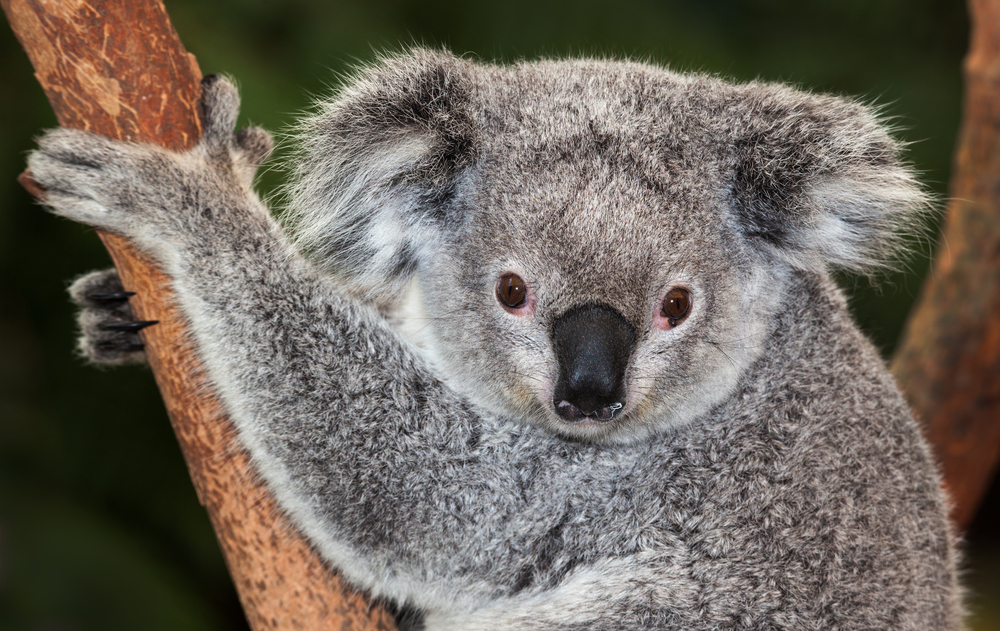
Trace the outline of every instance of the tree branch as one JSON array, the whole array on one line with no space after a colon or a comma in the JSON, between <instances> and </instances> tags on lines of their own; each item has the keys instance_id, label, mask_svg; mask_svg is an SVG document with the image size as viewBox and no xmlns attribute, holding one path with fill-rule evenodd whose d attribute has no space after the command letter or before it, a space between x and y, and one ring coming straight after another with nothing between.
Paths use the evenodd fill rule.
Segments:
<instances>
[{"instance_id":1,"label":"tree branch","mask_svg":"<svg viewBox=\"0 0 1000 631\"><path fill-rule=\"evenodd\" d=\"M972 29L970 49L964 63L965 93L963 120L953 165L946 222L937 258L909 321L891 367L933 445L954 504L952 515L960 530L970 523L1000 464L1000 0L969 0Z\"/></svg>"},{"instance_id":2,"label":"tree branch","mask_svg":"<svg viewBox=\"0 0 1000 631\"><path fill-rule=\"evenodd\" d=\"M130 302L137 319L161 321L142 332L147 355L200 500L211 518L248 619L253 629L310 629L395 630L392 616L347 589L289 524L254 473L247 456L237 444L234 429L209 390L165 277L117 235L100 234L127 288L138 293ZM201 135L196 109L201 75L194 57L185 51L160 0L101 0L49 2L30 0L0 0L11 26L28 55L61 125L89 130L117 139L156 143L177 150L192 147ZM20 178L31 193L41 193L26 174Z\"/></svg>"}]
</instances>

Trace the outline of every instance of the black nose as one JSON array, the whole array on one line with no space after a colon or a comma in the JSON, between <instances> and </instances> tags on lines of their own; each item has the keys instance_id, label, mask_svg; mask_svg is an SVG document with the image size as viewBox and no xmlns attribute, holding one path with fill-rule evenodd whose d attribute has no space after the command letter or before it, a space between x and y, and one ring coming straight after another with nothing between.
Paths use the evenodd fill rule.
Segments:
<instances>
[{"instance_id":1,"label":"black nose","mask_svg":"<svg viewBox=\"0 0 1000 631\"><path fill-rule=\"evenodd\" d=\"M635 342L635 329L617 310L601 305L591 304L575 308L562 315L553 325L551 337L561 371L552 396L556 413L568 421L577 421L589 417L604 421L611 420L624 405L624 377Z\"/></svg>"}]
</instances>

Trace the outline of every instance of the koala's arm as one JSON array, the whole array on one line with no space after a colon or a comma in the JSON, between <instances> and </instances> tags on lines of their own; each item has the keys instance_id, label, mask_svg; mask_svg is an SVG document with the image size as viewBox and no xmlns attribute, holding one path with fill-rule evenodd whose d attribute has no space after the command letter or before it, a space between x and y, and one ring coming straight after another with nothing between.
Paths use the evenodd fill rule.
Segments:
<instances>
[{"instance_id":1,"label":"koala's arm","mask_svg":"<svg viewBox=\"0 0 1000 631\"><path fill-rule=\"evenodd\" d=\"M35 179L47 189L46 204L57 214L126 236L159 261L170 278L213 384L232 417L243 443L279 501L322 552L358 584L376 593L430 608L463 601L468 609L511 588L518 570L534 567L541 550L530 542L550 532L562 516L562 504L551 512L539 503L541 478L529 479L547 445L539 435L502 421L482 418L438 379L371 307L342 297L304 260L292 251L283 233L251 189L252 173L269 148L267 136L257 130L231 136L238 103L235 89L226 81L206 84L204 140L183 155L148 146L119 143L77 130L59 129L44 135L28 162ZM494 544L508 538L526 543L520 551Z\"/></svg>"}]
</instances>

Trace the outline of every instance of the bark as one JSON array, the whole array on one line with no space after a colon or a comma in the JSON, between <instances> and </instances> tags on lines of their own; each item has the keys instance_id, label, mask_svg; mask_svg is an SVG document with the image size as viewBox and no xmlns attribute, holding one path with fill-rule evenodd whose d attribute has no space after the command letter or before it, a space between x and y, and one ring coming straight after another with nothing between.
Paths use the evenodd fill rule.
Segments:
<instances>
[{"instance_id":1,"label":"bark","mask_svg":"<svg viewBox=\"0 0 1000 631\"><path fill-rule=\"evenodd\" d=\"M1000 127L1000 0L968 0L972 27L970 49L964 63L965 93L963 120L953 165L947 214L937 257L906 328L892 367L941 463L946 484L953 501L952 516L960 530L968 526L987 491L1000 463Z\"/></svg>"},{"instance_id":2,"label":"bark","mask_svg":"<svg viewBox=\"0 0 1000 631\"><path fill-rule=\"evenodd\" d=\"M288 522L253 472L247 456L236 443L233 427L210 392L173 300L166 277L117 235L100 234L128 290L136 292L131 308L139 320L159 320L159 324L142 331L147 355L199 497L210 516L250 624L254 630L285 629L395 630L392 616L351 591L324 563ZM193 146L201 134L196 110L201 75L194 57L185 51L159 0L0 0L11 26L28 55L61 125L89 130L117 139L156 143L177 150ZM25 173L20 179L34 194L43 194Z\"/></svg>"}]
</instances>

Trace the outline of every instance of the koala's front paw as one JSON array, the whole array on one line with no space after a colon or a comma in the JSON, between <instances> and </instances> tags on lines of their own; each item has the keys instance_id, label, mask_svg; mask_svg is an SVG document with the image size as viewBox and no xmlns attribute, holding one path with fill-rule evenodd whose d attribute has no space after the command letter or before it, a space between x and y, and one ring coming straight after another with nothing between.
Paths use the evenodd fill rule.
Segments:
<instances>
[{"instance_id":1,"label":"koala's front paw","mask_svg":"<svg viewBox=\"0 0 1000 631\"><path fill-rule=\"evenodd\" d=\"M163 258L175 251L225 229L218 218L226 215L233 226L240 221L240 213L267 213L253 195L251 185L255 172L272 148L271 138L263 130L252 128L233 134L239 106L238 93L230 81L210 75L203 82L201 108L203 123L202 140L189 151L178 153L151 145L115 141L84 131L62 128L49 131L38 140L39 148L29 156L28 165L34 179L46 192L44 202L56 214L131 238L141 247Z\"/></svg>"},{"instance_id":2,"label":"koala's front paw","mask_svg":"<svg viewBox=\"0 0 1000 631\"><path fill-rule=\"evenodd\" d=\"M38 141L39 149L30 154L28 164L33 178L45 191L44 203L55 213L83 223L118 233L128 233L130 215L137 205L148 203L143 179L145 174L165 170L153 163L167 161L167 155L156 156L159 160L146 158L155 156L154 148L116 142L98 135L74 129L59 128L46 132Z\"/></svg>"},{"instance_id":3,"label":"koala's front paw","mask_svg":"<svg viewBox=\"0 0 1000 631\"><path fill-rule=\"evenodd\" d=\"M78 343L78 351L89 360L97 364L118 365L129 363L142 363L146 361L142 343L137 331L156 323L156 321L135 321L127 299L135 294L124 290L116 270L112 269L97 271L81 276L70 285L69 292L74 303L79 307L78 322L81 333Z\"/></svg>"}]
</instances>

